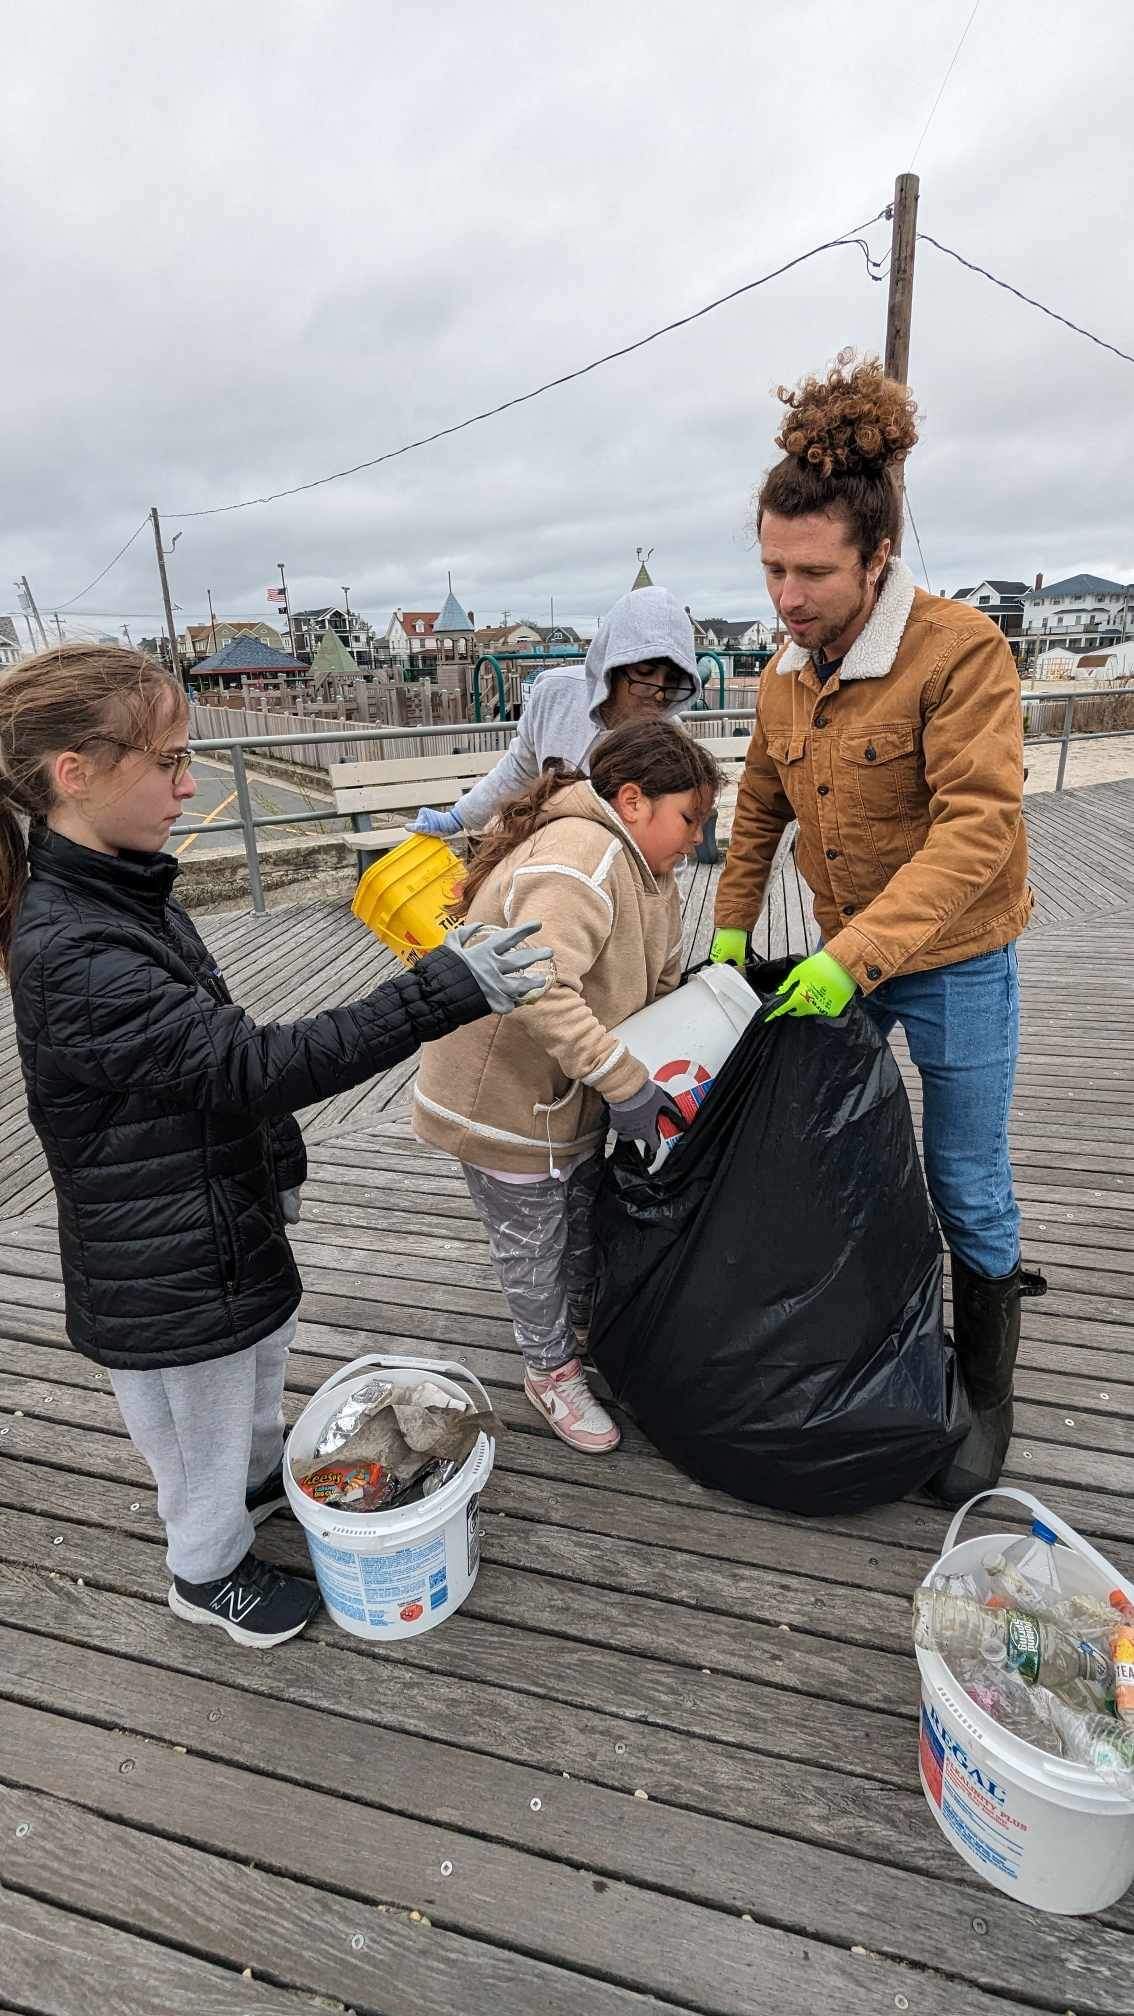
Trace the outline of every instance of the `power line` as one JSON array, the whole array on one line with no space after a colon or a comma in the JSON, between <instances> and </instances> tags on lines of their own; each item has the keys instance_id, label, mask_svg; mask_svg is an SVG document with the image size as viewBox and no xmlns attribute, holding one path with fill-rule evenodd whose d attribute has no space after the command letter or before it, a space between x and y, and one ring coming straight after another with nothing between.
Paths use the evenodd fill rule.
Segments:
<instances>
[{"instance_id":1,"label":"power line","mask_svg":"<svg viewBox=\"0 0 1134 2016\"><path fill-rule=\"evenodd\" d=\"M927 590L933 592L916 522L911 506L907 484L904 489L904 500L906 513L909 518L914 535L921 563Z\"/></svg>"},{"instance_id":2,"label":"power line","mask_svg":"<svg viewBox=\"0 0 1134 2016\"><path fill-rule=\"evenodd\" d=\"M1027 304L1125 361L1134 363L1134 356L1101 338L1035 299L981 266L967 259L929 234L919 232L917 236L949 256L971 271L980 275Z\"/></svg>"},{"instance_id":3,"label":"power line","mask_svg":"<svg viewBox=\"0 0 1134 2016\"><path fill-rule=\"evenodd\" d=\"M966 25L958 42L926 121L910 162L910 170L912 171L946 87L979 8L982 0L975 0Z\"/></svg>"},{"instance_id":4,"label":"power line","mask_svg":"<svg viewBox=\"0 0 1134 2016\"><path fill-rule=\"evenodd\" d=\"M114 557L90 583L81 591L64 601L54 602L49 605L53 611L63 611L91 591L117 563L133 543L149 521L148 514Z\"/></svg>"},{"instance_id":5,"label":"power line","mask_svg":"<svg viewBox=\"0 0 1134 2016\"><path fill-rule=\"evenodd\" d=\"M743 285L637 340L605 354L584 365L449 426L357 464L279 491L245 499L229 505L189 511L165 513L167 518L182 519L219 515L290 497L363 472L455 434L577 380L607 364L627 356L673 332L683 328L830 249L858 242L857 235L885 216L885 208L864 223L797 256L764 275Z\"/></svg>"}]
</instances>

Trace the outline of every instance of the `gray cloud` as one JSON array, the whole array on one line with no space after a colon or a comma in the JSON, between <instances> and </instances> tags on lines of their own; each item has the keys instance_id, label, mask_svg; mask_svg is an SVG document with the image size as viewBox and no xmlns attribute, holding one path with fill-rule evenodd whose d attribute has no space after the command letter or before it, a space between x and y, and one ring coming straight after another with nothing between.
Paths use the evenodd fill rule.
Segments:
<instances>
[{"instance_id":1,"label":"gray cloud","mask_svg":"<svg viewBox=\"0 0 1134 2016\"><path fill-rule=\"evenodd\" d=\"M143 25L135 7L107 0L87 17L51 0L21 26L23 71L0 139L7 368L0 584L27 570L45 612L96 573L154 501L181 535L171 576L182 611L266 614L265 589L286 559L296 606L340 593L380 621L393 604L434 606L446 574L478 616L547 610L588 623L630 582L638 543L655 547L654 574L704 612L742 615L767 606L746 529L751 489L772 456L776 382L820 365L845 343L880 347L886 299L854 250L837 250L631 358L480 427L364 475L259 509L175 523L173 513L288 486L397 446L639 336L880 209L916 141L969 9L962 0L888 16L813 0L721 0L711 9L573 0L553 12L505 0L428 7L201 2ZM926 418L908 484L932 585L1082 568L1134 577L1130 369L921 246L910 371ZM1132 323L1125 215L1125 110L1099 79L1129 74L1132 17L1119 0L1088 3L1074 38L1055 0L1004 0L980 12L919 158L924 228L1127 348ZM148 532L75 614L95 628L159 612Z\"/></svg>"}]
</instances>

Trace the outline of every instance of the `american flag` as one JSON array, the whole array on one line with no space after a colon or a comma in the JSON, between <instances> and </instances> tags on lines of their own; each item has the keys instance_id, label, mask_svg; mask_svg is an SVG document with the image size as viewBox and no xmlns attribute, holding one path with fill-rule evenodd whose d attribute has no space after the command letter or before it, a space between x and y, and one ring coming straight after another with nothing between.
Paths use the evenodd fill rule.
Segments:
<instances>
[{"instance_id":1,"label":"american flag","mask_svg":"<svg viewBox=\"0 0 1134 2016\"><path fill-rule=\"evenodd\" d=\"M269 602L277 605L286 606L286 592L283 587L273 587L268 589L267 594L267 598Z\"/></svg>"}]
</instances>

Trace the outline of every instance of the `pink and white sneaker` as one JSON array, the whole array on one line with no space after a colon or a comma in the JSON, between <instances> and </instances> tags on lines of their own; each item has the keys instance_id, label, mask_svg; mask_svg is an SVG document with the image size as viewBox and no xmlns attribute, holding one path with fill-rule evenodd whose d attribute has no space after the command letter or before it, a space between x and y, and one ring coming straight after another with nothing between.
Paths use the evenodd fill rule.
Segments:
<instances>
[{"instance_id":1,"label":"pink and white sneaker","mask_svg":"<svg viewBox=\"0 0 1134 2016\"><path fill-rule=\"evenodd\" d=\"M570 1446L585 1453L606 1453L617 1447L621 1439L620 1430L590 1389L578 1357L551 1372L543 1374L525 1368L524 1390L531 1403L559 1437Z\"/></svg>"}]
</instances>

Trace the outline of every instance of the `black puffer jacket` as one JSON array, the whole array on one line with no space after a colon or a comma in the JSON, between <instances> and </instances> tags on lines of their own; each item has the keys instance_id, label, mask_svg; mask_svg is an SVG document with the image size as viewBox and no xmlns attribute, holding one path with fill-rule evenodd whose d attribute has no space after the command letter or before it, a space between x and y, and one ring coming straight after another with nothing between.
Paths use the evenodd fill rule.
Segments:
<instances>
[{"instance_id":1,"label":"black puffer jacket","mask_svg":"<svg viewBox=\"0 0 1134 2016\"><path fill-rule=\"evenodd\" d=\"M81 1353L113 1368L156 1369L205 1361L245 1349L284 1323L298 1305L301 1283L284 1230L276 1193L303 1181L307 1160L293 1111L357 1084L433 1039L490 1011L465 962L444 949L352 1005L258 1028L232 1000L193 923L170 895L178 864L168 855L103 855L38 829L31 840L31 873L18 918L9 974L30 1116L44 1147L58 1199L68 1336Z\"/></svg>"}]
</instances>

